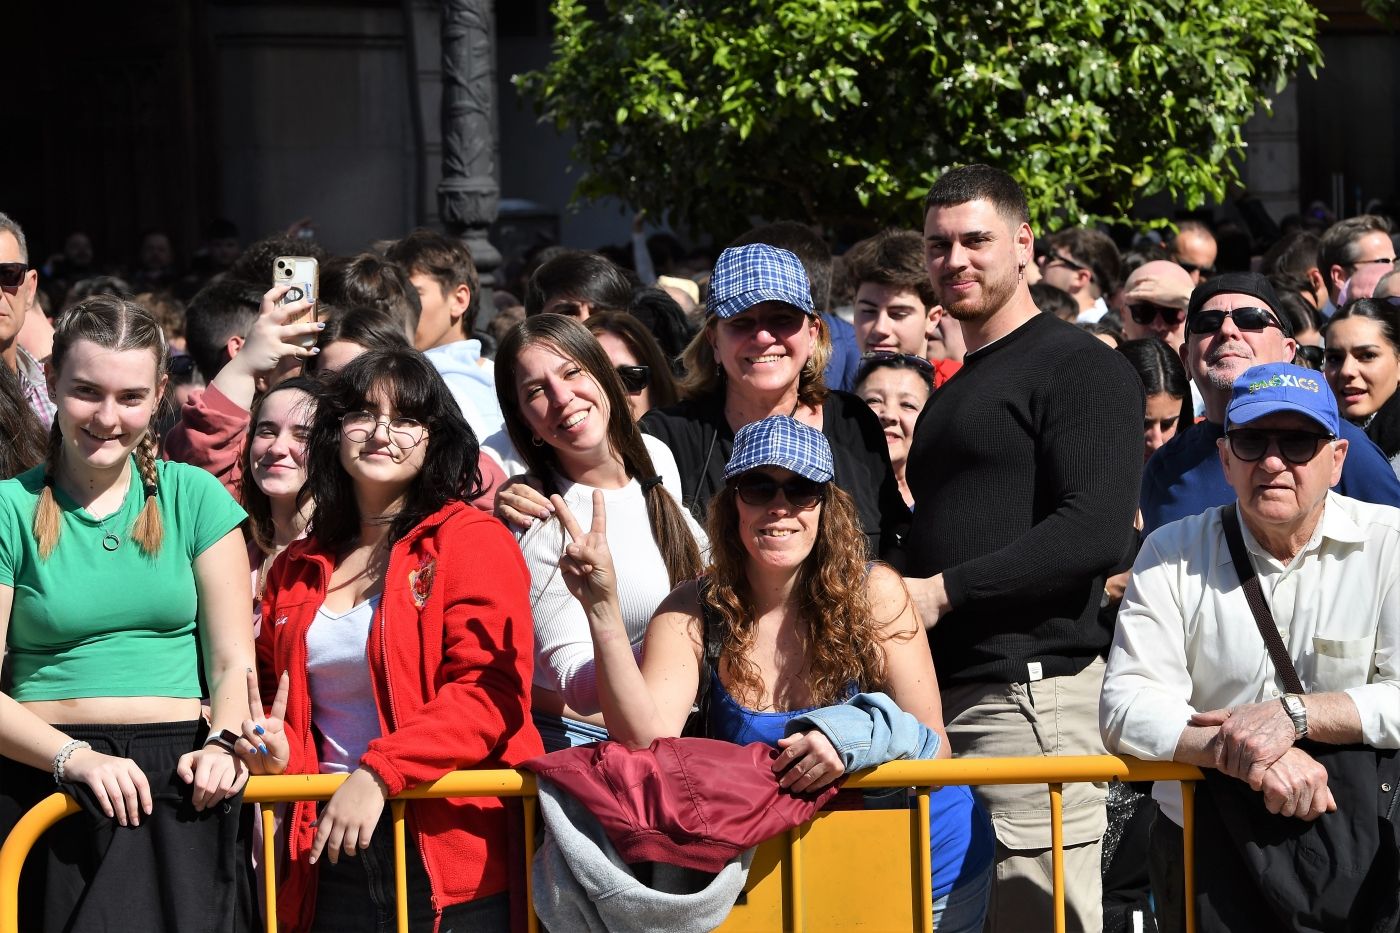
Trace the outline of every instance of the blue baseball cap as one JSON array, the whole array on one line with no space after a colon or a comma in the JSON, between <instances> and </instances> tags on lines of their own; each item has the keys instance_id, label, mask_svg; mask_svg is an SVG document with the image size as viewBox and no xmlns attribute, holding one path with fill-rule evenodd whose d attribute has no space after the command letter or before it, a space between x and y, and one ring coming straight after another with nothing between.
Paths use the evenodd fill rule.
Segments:
<instances>
[{"instance_id":1,"label":"blue baseball cap","mask_svg":"<svg viewBox=\"0 0 1400 933\"><path fill-rule=\"evenodd\" d=\"M1339 415L1335 398L1330 388L1316 371L1285 363L1273 363L1254 366L1244 372L1233 384L1232 395L1226 414L1226 426L1240 426L1276 412L1296 412L1316 422L1334 438L1339 434Z\"/></svg>"},{"instance_id":2,"label":"blue baseball cap","mask_svg":"<svg viewBox=\"0 0 1400 933\"><path fill-rule=\"evenodd\" d=\"M786 415L774 415L743 426L736 433L732 452L723 474L725 481L757 467L774 466L783 468L818 483L828 483L834 476L833 456L830 444L822 432Z\"/></svg>"},{"instance_id":3,"label":"blue baseball cap","mask_svg":"<svg viewBox=\"0 0 1400 933\"><path fill-rule=\"evenodd\" d=\"M759 243L725 249L718 258L710 280L710 290L707 306L709 313L721 319L731 318L764 301L779 301L793 306L809 315L817 314L812 301L809 281L800 260L790 251Z\"/></svg>"}]
</instances>

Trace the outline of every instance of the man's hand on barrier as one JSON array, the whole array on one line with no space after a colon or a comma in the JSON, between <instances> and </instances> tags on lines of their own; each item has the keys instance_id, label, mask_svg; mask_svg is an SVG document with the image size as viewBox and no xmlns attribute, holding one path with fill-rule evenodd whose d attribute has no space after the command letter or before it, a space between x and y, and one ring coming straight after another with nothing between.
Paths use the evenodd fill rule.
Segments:
<instances>
[{"instance_id":1,"label":"man's hand on barrier","mask_svg":"<svg viewBox=\"0 0 1400 933\"><path fill-rule=\"evenodd\" d=\"M778 745L780 752L773 761L771 766L774 771L780 773L779 786L793 793L817 792L842 776L845 771L844 765L831 742L821 731L814 729L805 733L794 734L779 740Z\"/></svg>"},{"instance_id":2,"label":"man's hand on barrier","mask_svg":"<svg viewBox=\"0 0 1400 933\"><path fill-rule=\"evenodd\" d=\"M1325 813L1337 810L1336 803L1327 784L1327 772L1323 766L1301 749L1290 748L1264 773L1261 788L1269 812L1311 821Z\"/></svg>"},{"instance_id":3,"label":"man's hand on barrier","mask_svg":"<svg viewBox=\"0 0 1400 933\"><path fill-rule=\"evenodd\" d=\"M331 863L336 865L339 855L353 856L370 845L372 835L382 814L389 791L374 772L362 766L352 773L330 798L315 824L317 830L308 860L310 864L315 864L324 848Z\"/></svg>"},{"instance_id":4,"label":"man's hand on barrier","mask_svg":"<svg viewBox=\"0 0 1400 933\"><path fill-rule=\"evenodd\" d=\"M1189 724L1193 726L1218 726L1220 730L1216 750L1215 768L1246 782L1255 790L1260 790L1264 774L1283 754L1293 747L1295 738L1294 726L1282 704L1276 701L1258 703L1198 713L1192 716Z\"/></svg>"}]
</instances>

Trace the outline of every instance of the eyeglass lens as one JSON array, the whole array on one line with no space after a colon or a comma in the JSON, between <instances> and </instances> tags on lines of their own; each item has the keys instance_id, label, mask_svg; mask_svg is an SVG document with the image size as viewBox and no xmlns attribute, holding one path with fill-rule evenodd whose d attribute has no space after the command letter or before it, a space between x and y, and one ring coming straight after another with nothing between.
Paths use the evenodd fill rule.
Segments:
<instances>
[{"instance_id":1,"label":"eyeglass lens","mask_svg":"<svg viewBox=\"0 0 1400 933\"><path fill-rule=\"evenodd\" d=\"M1307 431L1270 431L1246 429L1237 429L1227 433L1230 449L1239 459L1249 462L1257 461L1265 457L1271 447L1275 447L1282 458L1290 464L1302 464L1312 461L1322 443L1330 440L1330 436Z\"/></svg>"},{"instance_id":2,"label":"eyeglass lens","mask_svg":"<svg viewBox=\"0 0 1400 933\"><path fill-rule=\"evenodd\" d=\"M824 486L804 477L793 477L781 483L772 477L762 473L742 475L735 483L737 495L746 503L755 506L764 506L770 503L781 489L787 502L794 508L803 509L813 506L822 498Z\"/></svg>"},{"instance_id":3,"label":"eyeglass lens","mask_svg":"<svg viewBox=\"0 0 1400 933\"><path fill-rule=\"evenodd\" d=\"M1242 331L1261 331L1271 326L1282 328L1269 310L1256 307L1245 307L1230 311L1212 310L1198 312L1190 321L1189 330L1197 335L1218 332L1227 316L1231 319L1236 327Z\"/></svg>"}]
</instances>

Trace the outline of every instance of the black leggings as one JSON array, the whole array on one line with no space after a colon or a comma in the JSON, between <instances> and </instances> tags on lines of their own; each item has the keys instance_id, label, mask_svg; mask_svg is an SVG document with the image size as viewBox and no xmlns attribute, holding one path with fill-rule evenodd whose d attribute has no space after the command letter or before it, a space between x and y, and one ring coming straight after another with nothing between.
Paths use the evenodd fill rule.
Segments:
<instances>
[{"instance_id":1,"label":"black leggings","mask_svg":"<svg viewBox=\"0 0 1400 933\"><path fill-rule=\"evenodd\" d=\"M199 747L208 729L202 721L129 725L63 725L64 733L90 743L96 752L132 759L146 774L151 790L154 812L137 826L123 827L104 815L86 785L65 785L84 810L62 820L42 835L25 862L20 888L20 929L26 933L84 933L88 931L135 930L175 933L240 933L256 929L256 909L249 877L246 838L241 817L241 795L199 813L193 809L190 788L174 773L180 755ZM51 773L0 758L0 838L4 838L28 809L56 790Z\"/></svg>"}]
</instances>

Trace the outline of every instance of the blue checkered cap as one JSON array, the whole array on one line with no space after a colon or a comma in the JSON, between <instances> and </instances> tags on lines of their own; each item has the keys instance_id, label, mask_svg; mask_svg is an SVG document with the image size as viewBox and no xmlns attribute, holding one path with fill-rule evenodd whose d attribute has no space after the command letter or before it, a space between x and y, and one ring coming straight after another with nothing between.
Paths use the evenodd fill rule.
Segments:
<instances>
[{"instance_id":1,"label":"blue checkered cap","mask_svg":"<svg viewBox=\"0 0 1400 933\"><path fill-rule=\"evenodd\" d=\"M780 301L796 307L809 315L816 315L808 279L800 260L791 252L765 244L751 244L725 249L719 256L710 280L708 311L722 320L731 318L764 301Z\"/></svg>"},{"instance_id":2,"label":"blue checkered cap","mask_svg":"<svg viewBox=\"0 0 1400 933\"><path fill-rule=\"evenodd\" d=\"M773 415L759 421L745 425L736 432L732 454L723 474L726 480L758 467L773 466L784 468L818 483L830 482L834 474L833 456L830 444L822 432L789 416Z\"/></svg>"}]
</instances>

